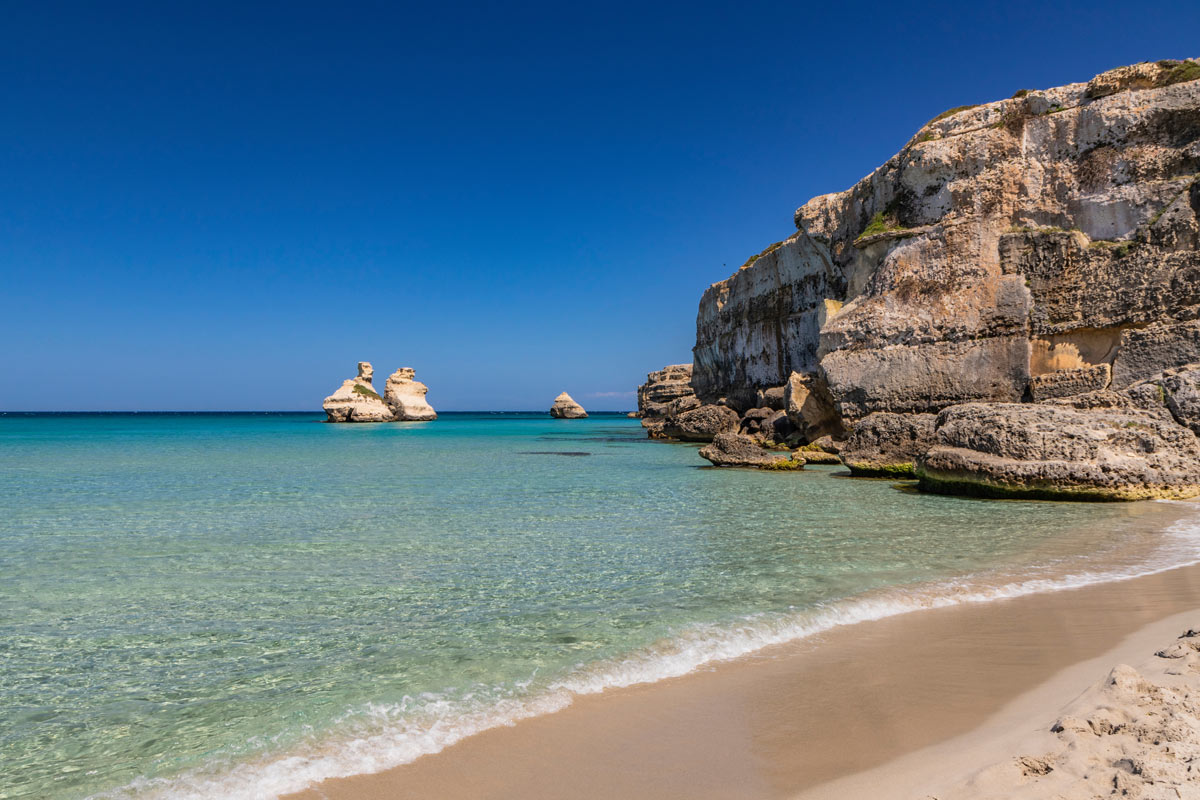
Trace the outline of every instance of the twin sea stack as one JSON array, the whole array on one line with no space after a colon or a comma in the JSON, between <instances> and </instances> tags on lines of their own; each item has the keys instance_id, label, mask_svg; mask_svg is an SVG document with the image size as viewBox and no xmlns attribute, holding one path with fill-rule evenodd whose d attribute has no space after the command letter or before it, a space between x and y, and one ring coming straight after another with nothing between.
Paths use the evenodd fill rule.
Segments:
<instances>
[{"instance_id":1,"label":"twin sea stack","mask_svg":"<svg viewBox=\"0 0 1200 800\"><path fill-rule=\"evenodd\" d=\"M1106 72L1085 83L1018 93L1006 100L949 110L927 123L899 153L847 191L815 198L795 212L796 233L752 257L730 278L710 286L700 301L693 366L672 366L651 375L639 393L639 411L651 437L707 442L731 433L766 449L784 446L839 456L858 475L915 475L929 491L1094 500L1200 495L1199 404L1200 354L1200 60L1141 63ZM726 437L711 456L746 450Z\"/></svg>"},{"instance_id":2,"label":"twin sea stack","mask_svg":"<svg viewBox=\"0 0 1200 800\"><path fill-rule=\"evenodd\" d=\"M415 371L411 368L399 368L387 380L383 398L376 392L372 384L373 368L369 362L359 362L357 378L346 380L334 394L326 398L323 405L328 421L344 423L359 422L426 421L436 420L437 414L424 397L429 389L422 383L415 380Z\"/></svg>"}]
</instances>

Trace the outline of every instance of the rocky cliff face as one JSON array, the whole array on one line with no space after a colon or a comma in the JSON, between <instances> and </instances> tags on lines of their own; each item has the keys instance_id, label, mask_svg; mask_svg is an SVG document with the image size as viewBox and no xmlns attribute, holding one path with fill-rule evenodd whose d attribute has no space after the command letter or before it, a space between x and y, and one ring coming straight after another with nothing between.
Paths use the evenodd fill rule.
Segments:
<instances>
[{"instance_id":1,"label":"rocky cliff face","mask_svg":"<svg viewBox=\"0 0 1200 800\"><path fill-rule=\"evenodd\" d=\"M1144 63L1104 73L1093 80L945 113L927 124L899 153L849 190L812 199L794 214L798 232L747 262L735 275L708 288L700 302L692 384L702 404L719 403L744 411L756 404L762 390L788 385L793 373L802 373L828 391L833 416L850 423L874 412L933 413L960 402L1041 399L1132 385L1165 369L1200 359L1200 61Z\"/></svg>"}]
</instances>

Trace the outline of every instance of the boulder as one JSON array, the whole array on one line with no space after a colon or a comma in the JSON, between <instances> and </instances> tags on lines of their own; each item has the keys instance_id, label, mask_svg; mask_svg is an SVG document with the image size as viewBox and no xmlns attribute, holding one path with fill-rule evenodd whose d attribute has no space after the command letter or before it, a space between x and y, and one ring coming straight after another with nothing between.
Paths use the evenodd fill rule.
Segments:
<instances>
[{"instance_id":1,"label":"boulder","mask_svg":"<svg viewBox=\"0 0 1200 800\"><path fill-rule=\"evenodd\" d=\"M412 368L407 367L396 370L388 379L385 386L385 401L392 410L395 419L405 421L428 421L437 419L437 414L425 398L428 391L427 385L415 380L415 372Z\"/></svg>"},{"instance_id":2,"label":"boulder","mask_svg":"<svg viewBox=\"0 0 1200 800\"><path fill-rule=\"evenodd\" d=\"M1160 322L1141 329L1129 329L1122 332L1118 353L1113 368L1113 388L1125 388L1169 369L1200 361L1200 321L1185 322ZM1200 268L1192 280L1200 284Z\"/></svg>"},{"instance_id":3,"label":"boulder","mask_svg":"<svg viewBox=\"0 0 1200 800\"><path fill-rule=\"evenodd\" d=\"M694 392L690 384L692 373L692 364L668 365L660 370L648 373L646 383L638 387L638 411L643 418L664 417L669 413L669 406L672 402L685 397L694 397Z\"/></svg>"},{"instance_id":4,"label":"boulder","mask_svg":"<svg viewBox=\"0 0 1200 800\"><path fill-rule=\"evenodd\" d=\"M950 407L937 415L935 443L917 462L917 472L922 490L953 494L1075 500L1133 500L1200 496L1200 442L1192 431L1177 424L1168 411L1137 408L1137 400L1109 391L1093 395L1045 404L972 403Z\"/></svg>"},{"instance_id":5,"label":"boulder","mask_svg":"<svg viewBox=\"0 0 1200 800\"><path fill-rule=\"evenodd\" d=\"M380 422L391 421L393 417L392 411L384 401L375 391L372 385L373 369L369 362L359 362L357 378L345 380L340 388L324 400L323 406L328 422L347 423Z\"/></svg>"},{"instance_id":6,"label":"boulder","mask_svg":"<svg viewBox=\"0 0 1200 800\"><path fill-rule=\"evenodd\" d=\"M555 418L560 419L574 419L585 418L588 416L586 411L578 403L573 400L567 392L563 392L557 396L550 410L550 415Z\"/></svg>"},{"instance_id":7,"label":"boulder","mask_svg":"<svg viewBox=\"0 0 1200 800\"><path fill-rule=\"evenodd\" d=\"M760 446L751 437L731 432L724 432L716 435L710 444L700 450L699 455L718 466L736 466L765 467L780 462L786 462L790 460L786 455L766 450ZM802 458L797 462L797 466L802 466L804 462Z\"/></svg>"},{"instance_id":8,"label":"boulder","mask_svg":"<svg viewBox=\"0 0 1200 800\"><path fill-rule=\"evenodd\" d=\"M747 435L753 435L758 434L762 431L764 423L776 413L768 407L750 409L743 414L739 426L740 432Z\"/></svg>"},{"instance_id":9,"label":"boulder","mask_svg":"<svg viewBox=\"0 0 1200 800\"><path fill-rule=\"evenodd\" d=\"M667 416L661 432L664 437L685 441L710 442L720 433L737 431L739 423L739 414L729 407L709 404Z\"/></svg>"},{"instance_id":10,"label":"boulder","mask_svg":"<svg viewBox=\"0 0 1200 800\"><path fill-rule=\"evenodd\" d=\"M842 426L827 385L817 373L802 373L792 372L784 389L784 408L793 427L797 431L809 442L840 430Z\"/></svg>"},{"instance_id":11,"label":"boulder","mask_svg":"<svg viewBox=\"0 0 1200 800\"><path fill-rule=\"evenodd\" d=\"M856 422L840 450L840 458L856 477L905 477L913 475L915 462L933 443L935 414L897 414L885 412L875 412Z\"/></svg>"},{"instance_id":12,"label":"boulder","mask_svg":"<svg viewBox=\"0 0 1200 800\"><path fill-rule=\"evenodd\" d=\"M799 447L796 452L805 459L808 464L839 465L843 463L839 455L840 447L831 437L827 436Z\"/></svg>"},{"instance_id":13,"label":"boulder","mask_svg":"<svg viewBox=\"0 0 1200 800\"><path fill-rule=\"evenodd\" d=\"M1200 436L1200 364L1191 364L1184 367L1166 371L1152 379L1134 385L1125 393L1133 397L1146 397L1145 403L1151 403L1156 399L1168 409L1177 423L1190 429L1195 435Z\"/></svg>"},{"instance_id":14,"label":"boulder","mask_svg":"<svg viewBox=\"0 0 1200 800\"><path fill-rule=\"evenodd\" d=\"M690 384L692 364L671 365L647 374L647 382L638 388L638 414L642 419L642 425L647 431L649 438L656 439L670 438L665 432L667 417L685 412L700 405Z\"/></svg>"},{"instance_id":15,"label":"boulder","mask_svg":"<svg viewBox=\"0 0 1200 800\"><path fill-rule=\"evenodd\" d=\"M786 384L785 386L772 387L758 390L756 398L756 405L759 407L766 407L776 411L785 409Z\"/></svg>"},{"instance_id":16,"label":"boulder","mask_svg":"<svg viewBox=\"0 0 1200 800\"><path fill-rule=\"evenodd\" d=\"M775 412L761 424L760 433L761 438L765 441L777 444L785 443L795 435L795 429L785 411L780 410Z\"/></svg>"}]
</instances>

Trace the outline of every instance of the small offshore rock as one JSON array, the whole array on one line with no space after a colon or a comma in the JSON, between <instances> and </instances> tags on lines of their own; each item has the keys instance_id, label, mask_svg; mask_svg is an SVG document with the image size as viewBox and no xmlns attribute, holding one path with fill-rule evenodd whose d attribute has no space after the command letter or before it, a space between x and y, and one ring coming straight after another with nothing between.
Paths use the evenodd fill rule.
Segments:
<instances>
[{"instance_id":1,"label":"small offshore rock","mask_svg":"<svg viewBox=\"0 0 1200 800\"><path fill-rule=\"evenodd\" d=\"M392 410L375 391L372 385L373 369L369 362L358 362L357 377L344 381L341 387L323 401L323 409L327 415L327 422L344 423L384 422L393 420Z\"/></svg>"},{"instance_id":2,"label":"small offshore rock","mask_svg":"<svg viewBox=\"0 0 1200 800\"><path fill-rule=\"evenodd\" d=\"M385 401L392 410L395 419L405 421L430 421L437 419L437 414L425 398L428 391L427 385L415 380L415 371L408 366L396 370L388 379L385 386Z\"/></svg>"},{"instance_id":3,"label":"small offshore rock","mask_svg":"<svg viewBox=\"0 0 1200 800\"><path fill-rule=\"evenodd\" d=\"M587 413L582 406L572 399L568 393L564 391L556 397L550 411L551 416L558 419L578 419L588 417Z\"/></svg>"}]
</instances>

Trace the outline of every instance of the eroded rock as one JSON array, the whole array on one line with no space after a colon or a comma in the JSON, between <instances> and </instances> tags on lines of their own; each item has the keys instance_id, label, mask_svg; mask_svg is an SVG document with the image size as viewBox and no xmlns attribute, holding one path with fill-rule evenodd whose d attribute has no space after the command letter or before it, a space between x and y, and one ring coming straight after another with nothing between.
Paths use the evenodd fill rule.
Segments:
<instances>
[{"instance_id":1,"label":"eroded rock","mask_svg":"<svg viewBox=\"0 0 1200 800\"><path fill-rule=\"evenodd\" d=\"M1042 402L1053 399L1078 395L1107 388L1111 379L1111 367L1107 364L1099 364L1094 366L1059 370L1035 376L1030 380L1030 389L1031 397L1034 402Z\"/></svg>"},{"instance_id":2,"label":"eroded rock","mask_svg":"<svg viewBox=\"0 0 1200 800\"><path fill-rule=\"evenodd\" d=\"M428 391L427 385L415 380L415 372L412 368L407 367L396 370L388 379L385 386L385 401L391 409L396 420L405 421L428 421L437 419L437 414L425 398Z\"/></svg>"},{"instance_id":3,"label":"eroded rock","mask_svg":"<svg viewBox=\"0 0 1200 800\"><path fill-rule=\"evenodd\" d=\"M856 422L840 450L839 456L854 475L862 477L908 477L914 475L914 463L933 443L935 414L897 414L885 412L875 412Z\"/></svg>"},{"instance_id":4,"label":"eroded rock","mask_svg":"<svg viewBox=\"0 0 1200 800\"><path fill-rule=\"evenodd\" d=\"M1156 400L1167 408L1177 423L1188 428L1196 435L1200 437L1200 364L1191 364L1180 368L1167 371L1151 379L1134 385L1125 394L1134 398L1141 398L1141 406L1153 406Z\"/></svg>"},{"instance_id":5,"label":"eroded rock","mask_svg":"<svg viewBox=\"0 0 1200 800\"><path fill-rule=\"evenodd\" d=\"M1078 83L949 112L930 122L892 158L849 190L812 199L794 215L798 232L752 257L735 274L709 287L699 303L692 383L703 403L723 402L739 410L768 405L765 394L798 373L824 376L836 411L849 422L875 412L931 413L965 401L1018 402L1030 391L1042 399L1100 386L1102 367L1111 367L1113 387L1122 388L1200 357L1200 180L1196 177L1200 144L1200 85L1196 62L1137 65ZM792 422L803 431L814 422L793 412Z\"/></svg>"},{"instance_id":6,"label":"eroded rock","mask_svg":"<svg viewBox=\"0 0 1200 800\"><path fill-rule=\"evenodd\" d=\"M793 372L784 388L784 408L793 427L809 442L841 430L841 422L827 384L819 374Z\"/></svg>"},{"instance_id":7,"label":"eroded rock","mask_svg":"<svg viewBox=\"0 0 1200 800\"><path fill-rule=\"evenodd\" d=\"M562 392L556 398L550 410L550 415L555 418L562 419L576 419L585 418L588 416L584 408L571 398L567 392Z\"/></svg>"},{"instance_id":8,"label":"eroded rock","mask_svg":"<svg viewBox=\"0 0 1200 800\"><path fill-rule=\"evenodd\" d=\"M728 407L710 404L697 407L667 417L662 428L662 434L667 437L684 441L709 442L720 433L737 431L740 419L736 411Z\"/></svg>"},{"instance_id":9,"label":"eroded rock","mask_svg":"<svg viewBox=\"0 0 1200 800\"><path fill-rule=\"evenodd\" d=\"M1094 500L1129 500L1191 497L1200 494L1200 444L1193 432L1177 424L1168 412L1139 409L1134 401L1115 393L1100 392L1050 404L965 404L948 408L937 415L935 444L917 462L916 472L925 491L1000 497Z\"/></svg>"},{"instance_id":10,"label":"eroded rock","mask_svg":"<svg viewBox=\"0 0 1200 800\"><path fill-rule=\"evenodd\" d=\"M369 362L359 362L357 377L344 381L341 387L323 401L323 406L328 422L347 423L382 422L393 420L392 411L372 386L373 368Z\"/></svg>"},{"instance_id":11,"label":"eroded rock","mask_svg":"<svg viewBox=\"0 0 1200 800\"><path fill-rule=\"evenodd\" d=\"M751 437L732 432L718 433L710 443L699 451L700 456L708 460L717 466L732 466L765 467L781 462L791 461L787 455L769 451L758 445ZM796 462L797 467L803 466L804 461L802 457Z\"/></svg>"}]
</instances>

